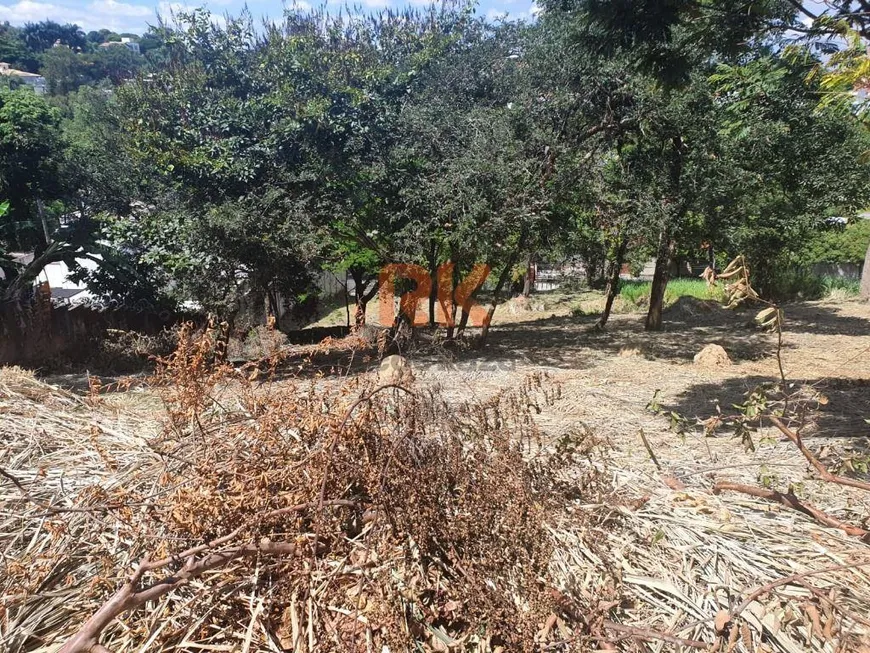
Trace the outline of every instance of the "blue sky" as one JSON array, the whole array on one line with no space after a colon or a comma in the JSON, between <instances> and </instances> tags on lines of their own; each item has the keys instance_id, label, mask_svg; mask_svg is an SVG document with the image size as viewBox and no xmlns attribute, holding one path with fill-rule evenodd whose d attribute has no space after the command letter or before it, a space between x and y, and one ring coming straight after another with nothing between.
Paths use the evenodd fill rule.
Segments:
<instances>
[{"instance_id":1,"label":"blue sky","mask_svg":"<svg viewBox=\"0 0 870 653\"><path fill-rule=\"evenodd\" d=\"M49 19L64 23L76 23L87 31L106 28L119 32L143 33L148 24L153 24L158 13L165 16L174 11L189 9L199 6L207 6L213 14L222 15L227 12L237 14L244 6L246 0L211 0L201 3L195 0L81 0L0 0L0 22L7 21L16 25ZM479 0L478 13L493 19L506 16L513 18L529 18L534 10L534 0ZM254 17L280 18L283 11L282 0L247 0L247 4ZM374 10L389 6L403 6L407 4L428 4L428 0L355 0L363 9ZM818 12L823 10L822 1L808 0L804 5ZM303 8L309 6L309 2L319 4L321 0L296 0ZM337 4L343 4L343 0L329 0Z\"/></svg>"},{"instance_id":2,"label":"blue sky","mask_svg":"<svg viewBox=\"0 0 870 653\"><path fill-rule=\"evenodd\" d=\"M221 16L226 13L238 14L246 4L245 0L208 0L201 2L194 0L96 0L0 0L0 22L8 21L15 26L48 19L63 23L76 23L86 31L107 28L119 33L124 32L143 33L149 24L154 24L157 13L166 16L174 11L185 10L201 6L207 7L214 14ZM477 12L492 18L507 16L515 18L530 18L533 8L533 0L481 0ZM255 17L280 18L284 5L281 0L247 0L247 6ZM388 6L399 7L409 4L429 4L428 0L353 0L351 4L358 4L365 10L377 10ZM306 8L313 4L320 6L322 0L296 0L299 6ZM344 0L331 0L336 6L344 4ZM294 0L287 0L290 5Z\"/></svg>"}]
</instances>

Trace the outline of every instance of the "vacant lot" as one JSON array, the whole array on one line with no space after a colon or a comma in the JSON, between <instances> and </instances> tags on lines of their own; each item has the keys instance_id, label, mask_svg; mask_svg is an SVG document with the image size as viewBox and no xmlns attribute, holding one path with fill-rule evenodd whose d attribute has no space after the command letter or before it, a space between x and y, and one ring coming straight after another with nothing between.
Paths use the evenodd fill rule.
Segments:
<instances>
[{"instance_id":1,"label":"vacant lot","mask_svg":"<svg viewBox=\"0 0 870 653\"><path fill-rule=\"evenodd\" d=\"M644 334L638 313L615 314L605 332L594 330L593 296L537 295L527 311L509 304L501 309L487 350L456 355L431 344L411 353L416 393L435 388L453 406L509 394L534 404L528 418L537 426L546 448L577 437L586 441L584 475L593 470L610 489L596 498L582 492L549 527L556 545L551 563L561 591L581 598L633 632L612 632L598 641L627 650L688 650L695 642L715 642L714 619L722 610L741 613L720 635L722 650L767 651L858 651L870 647L870 553L866 543L781 505L735 493L712 494L713 483L727 481L788 492L847 523L868 526L868 494L816 480L800 452L777 432L763 426L750 434L754 451L726 428L706 437L702 424L721 411L730 414L756 386L777 381L776 337L755 327L752 312L728 312L711 302L683 298L668 310L664 333ZM27 556L49 559L53 542L70 542L61 518L23 526L21 519L38 517L47 503L73 508L88 487L103 486L102 502L136 475L135 465L123 463L149 448L149 439L165 437L165 414L157 389L141 388L83 401L32 381L26 375L6 370L0 384L0 440L5 468L19 483L3 483L1 498L6 575ZM808 405L802 424L804 442L831 469L866 481L870 450L870 306L855 300L787 305L783 360L788 381L818 390L820 400ZM98 605L94 600L119 585L123 569L149 546L120 546L109 515L96 515L103 523L101 551L116 551L114 560L93 561L79 542L75 558L51 563L37 584L22 594L3 582L6 616L0 613L1 634L10 650L49 649L67 637ZM196 596L217 584L251 608L236 631L210 632L206 626L220 611L199 614L199 630L176 615L189 605L157 603L154 610L125 616L126 630L112 631L114 650L128 650L176 630L186 633L182 649L198 650L191 637L214 649L275 650L277 639L260 602L271 590L239 580L238 571L195 583ZM346 350L337 342L327 357L293 363L279 371L278 387L299 374L319 393L351 386L351 377L372 377L378 361L370 353ZM589 650L573 647L571 631L555 613L552 622L541 620L551 650ZM694 356L709 343L723 346L732 363L713 367L693 363ZM39 506L23 511L22 494L41 486ZM81 568L91 569L90 602L75 603L84 586ZM801 577L759 593L752 590L795 574ZM528 392L529 379L545 390L546 402ZM38 434L58 432L52 452ZM220 401L233 403L233 385L223 388ZM669 641L643 636L645 629L668 635ZM312 650L283 638L289 650ZM454 649L471 646L467 640L455 640Z\"/></svg>"}]
</instances>

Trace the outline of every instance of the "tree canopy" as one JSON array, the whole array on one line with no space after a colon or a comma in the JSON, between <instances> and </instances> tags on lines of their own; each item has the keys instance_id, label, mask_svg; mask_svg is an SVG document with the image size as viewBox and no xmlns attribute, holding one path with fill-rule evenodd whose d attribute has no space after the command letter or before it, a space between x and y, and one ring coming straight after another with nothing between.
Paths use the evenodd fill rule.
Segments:
<instances>
[{"instance_id":1,"label":"tree canopy","mask_svg":"<svg viewBox=\"0 0 870 653\"><path fill-rule=\"evenodd\" d=\"M865 77L849 58L865 36L866 22L845 3L831 3L825 15L809 15L802 4L784 0L758 2L545 0L536 21L492 24L461 3L369 14L289 10L281 21L258 24L247 13L218 22L204 9L178 15L136 39L143 55L117 43L124 35L47 22L22 27L0 26L0 54L25 69L44 72L50 97L41 99L25 87L0 94L0 195L11 203L3 222L4 248L40 251L63 236L114 261L90 279L101 297L197 303L230 319L252 300L276 312L281 301L300 301L315 291L313 280L322 269L346 273L355 281L358 324L378 287L378 270L395 262L419 265L436 279L439 267L449 264L456 284L477 265L489 265L493 306L517 272L538 256L582 258L591 283L618 285L622 264L654 256L659 260L647 327L661 327L661 302L671 266L677 259L711 260L742 252L751 260L760 285L773 288L778 271L799 261L805 244L831 216L852 216L870 204L866 154L870 149L859 102L830 102L833 90L858 86ZM433 285L428 315L434 320L437 288Z\"/></svg>"}]
</instances>

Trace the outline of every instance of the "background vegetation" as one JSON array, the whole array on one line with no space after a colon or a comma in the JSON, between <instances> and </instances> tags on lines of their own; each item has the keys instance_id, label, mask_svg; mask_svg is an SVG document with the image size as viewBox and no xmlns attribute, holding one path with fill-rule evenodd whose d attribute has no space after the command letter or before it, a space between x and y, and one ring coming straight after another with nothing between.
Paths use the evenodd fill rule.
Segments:
<instances>
[{"instance_id":1,"label":"background vegetation","mask_svg":"<svg viewBox=\"0 0 870 653\"><path fill-rule=\"evenodd\" d=\"M480 262L492 266L488 289L495 304L534 261L580 259L592 286L608 288L602 327L620 287L619 272L654 256L658 262L648 301L647 329L660 329L667 284L675 261L720 262L742 252L748 257L759 291L777 295L799 292L794 282L812 262L860 262L870 230L862 221L837 230L824 219L832 215L853 217L870 204L865 113L851 92L862 84L864 17L832 3L827 15L808 17L799 3L765 0L744 11L739 3L631 3L572 0L546 3L534 23L486 22L464 4L351 15L289 10L282 21L259 25L246 14L217 24L204 9L184 14L137 37L50 23L0 27L0 60L45 75L49 94L41 97L11 81L0 92L0 196L10 203L0 222L0 292L5 300L22 300L46 263L90 257L101 262L98 271L82 275L105 302L167 308L192 301L232 324L246 311L279 313L279 304L305 306L316 293L315 276L322 270L345 271L356 283L357 324L378 289L377 271L389 262L416 263L432 273L449 260L455 284ZM138 41L141 53L103 44L124 37ZM24 266L11 252L33 252L35 261ZM433 286L428 313L434 322L436 290Z\"/></svg>"}]
</instances>

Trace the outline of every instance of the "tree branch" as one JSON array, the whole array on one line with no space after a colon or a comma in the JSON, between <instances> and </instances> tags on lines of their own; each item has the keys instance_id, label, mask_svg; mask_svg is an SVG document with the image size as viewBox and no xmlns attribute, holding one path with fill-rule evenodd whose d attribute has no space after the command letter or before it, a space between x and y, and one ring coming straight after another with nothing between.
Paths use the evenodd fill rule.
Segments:
<instances>
[{"instance_id":1,"label":"tree branch","mask_svg":"<svg viewBox=\"0 0 870 653\"><path fill-rule=\"evenodd\" d=\"M737 492L779 503L785 506L809 516L825 526L841 529L849 535L859 537L864 541L870 543L870 532L858 527L841 521L829 515L823 511L809 504L803 503L791 492L784 494L775 490L721 481L716 483L712 493L717 494L723 491L730 491Z\"/></svg>"},{"instance_id":2,"label":"tree branch","mask_svg":"<svg viewBox=\"0 0 870 653\"><path fill-rule=\"evenodd\" d=\"M206 572L223 566L236 559L258 555L294 555L302 551L297 545L289 542L274 542L264 539L259 542L236 546L207 555L197 560L196 556L228 542L239 535L247 524L213 541L165 558L152 561L146 556L139 564L130 579L93 615L89 618L77 633L62 646L58 653L100 653L99 638L105 628L124 612L134 609L159 598ZM326 502L311 502L278 509L266 513L262 518L268 519L322 505L359 506L358 502L347 500L337 500ZM184 565L178 573L170 575L143 589L136 588L145 573L182 561Z\"/></svg>"},{"instance_id":3,"label":"tree branch","mask_svg":"<svg viewBox=\"0 0 870 653\"><path fill-rule=\"evenodd\" d=\"M774 416L770 416L771 423L796 445L804 456L817 471L823 480L837 484L867 491L870 491L870 483L865 482L833 474L827 468L803 443L800 434L790 429L778 418Z\"/></svg>"},{"instance_id":4,"label":"tree branch","mask_svg":"<svg viewBox=\"0 0 870 653\"><path fill-rule=\"evenodd\" d=\"M771 582L757 588L748 594L746 598L730 614L732 619L736 617L744 611L753 601L778 587L786 585L803 580L810 577L839 571L843 571L865 566L870 566L870 561L866 562L834 566L807 572L794 574Z\"/></svg>"},{"instance_id":5,"label":"tree branch","mask_svg":"<svg viewBox=\"0 0 870 653\"><path fill-rule=\"evenodd\" d=\"M634 639L638 639L646 641L662 641L673 645L697 649L708 650L710 645L702 641L686 639L657 631L617 623L605 620L603 623L604 628L625 634Z\"/></svg>"},{"instance_id":6,"label":"tree branch","mask_svg":"<svg viewBox=\"0 0 870 653\"><path fill-rule=\"evenodd\" d=\"M144 559L128 582L114 595L84 624L80 630L59 649L58 653L95 653L106 650L99 644L99 638L105 628L124 612L134 609L148 602L159 598L206 572L223 566L236 559L260 555L295 555L299 548L294 544L287 542L271 542L263 539L259 544L252 543L230 548L207 556L198 560L191 557L179 573L169 576L142 590L136 590L136 586L148 567L148 559Z\"/></svg>"}]
</instances>

